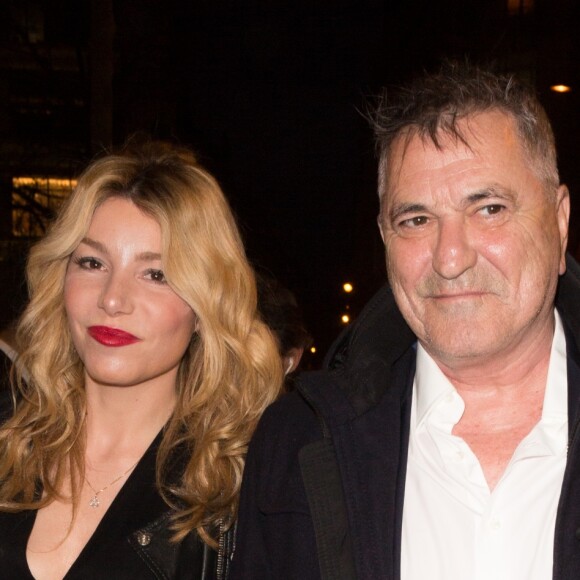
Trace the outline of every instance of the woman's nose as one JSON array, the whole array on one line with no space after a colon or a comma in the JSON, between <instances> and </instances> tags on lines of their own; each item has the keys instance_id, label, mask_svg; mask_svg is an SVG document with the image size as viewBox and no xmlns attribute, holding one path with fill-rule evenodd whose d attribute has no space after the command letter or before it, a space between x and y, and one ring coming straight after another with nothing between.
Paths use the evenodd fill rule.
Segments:
<instances>
[{"instance_id":1,"label":"woman's nose","mask_svg":"<svg viewBox=\"0 0 580 580\"><path fill-rule=\"evenodd\" d=\"M108 315L113 316L130 313L133 308L131 296L130 281L120 274L116 273L111 273L104 282L99 297L98 307L104 310Z\"/></svg>"}]
</instances>

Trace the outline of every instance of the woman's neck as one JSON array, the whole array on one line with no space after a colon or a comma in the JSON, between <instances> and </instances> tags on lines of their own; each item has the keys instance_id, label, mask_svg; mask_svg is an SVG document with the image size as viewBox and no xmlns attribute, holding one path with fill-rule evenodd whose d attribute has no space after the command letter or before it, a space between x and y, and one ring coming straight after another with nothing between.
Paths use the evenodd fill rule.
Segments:
<instances>
[{"instance_id":1,"label":"woman's neck","mask_svg":"<svg viewBox=\"0 0 580 580\"><path fill-rule=\"evenodd\" d=\"M87 407L86 436L86 458L95 462L105 461L112 456L138 459L169 419L175 406L176 396L174 383L162 385L156 383L119 387L99 385L87 378L86 385Z\"/></svg>"}]
</instances>

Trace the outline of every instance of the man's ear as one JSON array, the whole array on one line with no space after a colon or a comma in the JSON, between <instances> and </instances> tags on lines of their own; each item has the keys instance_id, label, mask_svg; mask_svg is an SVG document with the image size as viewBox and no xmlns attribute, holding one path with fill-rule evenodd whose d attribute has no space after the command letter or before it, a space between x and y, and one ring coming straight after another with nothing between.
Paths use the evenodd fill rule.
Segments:
<instances>
[{"instance_id":1,"label":"man's ear","mask_svg":"<svg viewBox=\"0 0 580 580\"><path fill-rule=\"evenodd\" d=\"M383 229L382 216L382 214L381 211L377 217L377 222L382 240L383 240L383 243L385 243L385 237Z\"/></svg>"},{"instance_id":2,"label":"man's ear","mask_svg":"<svg viewBox=\"0 0 580 580\"><path fill-rule=\"evenodd\" d=\"M568 189L566 185L560 185L556 194L556 215L560 238L560 264L559 271L560 275L564 274L566 270L566 261L565 257L568 240L569 219L570 213L570 198Z\"/></svg>"}]
</instances>

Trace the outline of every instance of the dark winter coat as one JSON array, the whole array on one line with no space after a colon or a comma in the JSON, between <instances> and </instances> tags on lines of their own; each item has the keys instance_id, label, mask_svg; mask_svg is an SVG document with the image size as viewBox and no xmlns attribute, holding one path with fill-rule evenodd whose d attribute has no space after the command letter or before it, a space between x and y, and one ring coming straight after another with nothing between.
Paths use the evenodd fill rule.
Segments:
<instances>
[{"instance_id":1,"label":"dark winter coat","mask_svg":"<svg viewBox=\"0 0 580 580\"><path fill-rule=\"evenodd\" d=\"M299 379L296 391L271 406L264 415L250 447L242 492L237 543L231 577L235 580L304 580L325 579L398 580L400 576L401 531L412 390L415 368L415 337L403 319L388 288L383 288L367 306L357 321L335 344L327 360L327 370L307 374ZM568 355L568 374L569 454L557 516L554 551L554 580L577 580L580 576L580 393L580 266L569 257L568 271L560 280L556 304L565 326Z\"/></svg>"}]
</instances>

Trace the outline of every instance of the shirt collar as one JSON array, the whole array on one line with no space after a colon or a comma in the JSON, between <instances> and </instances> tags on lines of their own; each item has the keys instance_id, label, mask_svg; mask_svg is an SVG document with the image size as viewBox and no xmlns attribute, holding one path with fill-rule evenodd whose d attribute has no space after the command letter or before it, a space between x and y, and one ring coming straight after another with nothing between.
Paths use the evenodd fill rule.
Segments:
<instances>
[{"instance_id":1,"label":"shirt collar","mask_svg":"<svg viewBox=\"0 0 580 580\"><path fill-rule=\"evenodd\" d=\"M558 312L554 309L555 327L550 356L542 414L542 421L553 421L560 422L567 419L567 371L566 340L562 322ZM416 372L414 382L414 392L416 396L416 419L415 424L419 425L434 406L445 397L456 393L456 389L443 373L434 360L418 342L417 347Z\"/></svg>"},{"instance_id":2,"label":"shirt collar","mask_svg":"<svg viewBox=\"0 0 580 580\"><path fill-rule=\"evenodd\" d=\"M558 312L555 310L555 329L551 352L547 378L547 382L542 414L542 420L547 420L554 419L559 421L563 418L567 420L567 360L566 339L562 321Z\"/></svg>"},{"instance_id":3,"label":"shirt collar","mask_svg":"<svg viewBox=\"0 0 580 580\"><path fill-rule=\"evenodd\" d=\"M434 360L418 342L417 349L415 383L416 405L416 425L419 425L434 406L447 395L451 395L456 392L455 388L445 376Z\"/></svg>"}]
</instances>

